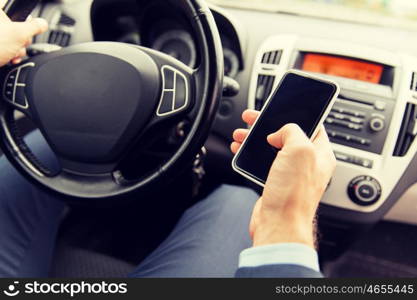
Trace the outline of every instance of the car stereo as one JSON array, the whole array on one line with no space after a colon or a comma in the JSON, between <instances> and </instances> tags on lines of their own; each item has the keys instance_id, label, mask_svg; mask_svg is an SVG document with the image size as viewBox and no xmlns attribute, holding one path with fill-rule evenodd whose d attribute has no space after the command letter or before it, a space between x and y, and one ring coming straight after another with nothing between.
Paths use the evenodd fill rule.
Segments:
<instances>
[{"instance_id":1,"label":"car stereo","mask_svg":"<svg viewBox=\"0 0 417 300\"><path fill-rule=\"evenodd\" d=\"M394 107L395 102L391 99L378 96L377 90L374 97L372 95L372 85L381 85L386 86L392 89L394 81L394 67L361 59L337 55L325 54L317 52L304 52L300 51L297 55L293 67L304 71L311 72L323 75L353 80L370 84L368 92L361 95L352 95L347 92L342 92L325 123L327 131L332 142L375 153L381 154L383 149L388 131L387 126L390 122ZM365 161L366 167L371 165Z\"/></svg>"},{"instance_id":2,"label":"car stereo","mask_svg":"<svg viewBox=\"0 0 417 300\"><path fill-rule=\"evenodd\" d=\"M383 205L411 161L417 148L417 59L408 55L362 45L357 45L341 40L332 40L291 35L277 35L269 38L258 48L249 89L248 108L260 110L278 84L284 73L290 69L297 69L335 81L341 86L341 92L326 121L325 126L332 144L338 163L333 180L322 200L325 204L351 210L363 212L373 212Z\"/></svg>"}]
</instances>

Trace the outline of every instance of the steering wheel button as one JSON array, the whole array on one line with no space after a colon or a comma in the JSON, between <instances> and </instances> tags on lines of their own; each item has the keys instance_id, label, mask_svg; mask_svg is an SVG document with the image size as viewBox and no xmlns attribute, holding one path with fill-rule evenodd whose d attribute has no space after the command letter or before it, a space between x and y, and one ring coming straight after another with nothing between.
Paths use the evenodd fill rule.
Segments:
<instances>
[{"instance_id":1,"label":"steering wheel button","mask_svg":"<svg viewBox=\"0 0 417 300\"><path fill-rule=\"evenodd\" d=\"M17 70L12 71L8 76L7 79L8 82L12 82L14 83L16 79L17 74Z\"/></svg>"},{"instance_id":2,"label":"steering wheel button","mask_svg":"<svg viewBox=\"0 0 417 300\"><path fill-rule=\"evenodd\" d=\"M25 83L26 81L27 75L29 70L28 69L29 66L21 66L23 67L19 68L18 79L17 83Z\"/></svg>"},{"instance_id":3,"label":"steering wheel button","mask_svg":"<svg viewBox=\"0 0 417 300\"><path fill-rule=\"evenodd\" d=\"M158 109L158 115L162 116L170 113L173 111L174 103L174 92L172 91L166 91L163 93L162 100Z\"/></svg>"},{"instance_id":4,"label":"steering wheel button","mask_svg":"<svg viewBox=\"0 0 417 300\"><path fill-rule=\"evenodd\" d=\"M8 100L13 102L13 88L9 89L6 88L5 92L5 96L7 99Z\"/></svg>"},{"instance_id":5,"label":"steering wheel button","mask_svg":"<svg viewBox=\"0 0 417 300\"><path fill-rule=\"evenodd\" d=\"M26 100L25 91L25 87L23 86L18 86L17 85L16 90L14 101L15 104L24 108L25 108L29 105L28 104Z\"/></svg>"},{"instance_id":6,"label":"steering wheel button","mask_svg":"<svg viewBox=\"0 0 417 300\"><path fill-rule=\"evenodd\" d=\"M174 110L179 110L186 106L187 102L187 89L185 79L181 76L177 75L176 79L175 98L175 105Z\"/></svg>"},{"instance_id":7,"label":"steering wheel button","mask_svg":"<svg viewBox=\"0 0 417 300\"><path fill-rule=\"evenodd\" d=\"M164 90L173 90L174 88L174 78L176 74L175 74L173 70L166 68L164 68L163 71L163 80Z\"/></svg>"}]
</instances>

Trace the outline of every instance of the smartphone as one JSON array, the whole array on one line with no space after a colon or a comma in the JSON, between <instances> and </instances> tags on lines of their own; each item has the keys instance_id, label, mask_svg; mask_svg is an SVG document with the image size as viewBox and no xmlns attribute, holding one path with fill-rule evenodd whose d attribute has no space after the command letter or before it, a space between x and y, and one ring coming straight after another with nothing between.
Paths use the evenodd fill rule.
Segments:
<instances>
[{"instance_id":1,"label":"smartphone","mask_svg":"<svg viewBox=\"0 0 417 300\"><path fill-rule=\"evenodd\" d=\"M268 99L265 104L258 119L252 127L246 139L233 159L232 166L234 170L248 179L262 186L265 185L270 169L276 157L279 150L271 146L267 141L267 136L277 131L287 124L292 123L299 125L309 138L313 139L316 135L334 104L340 91L338 84L332 81L317 77L300 71L290 70L283 77L277 88L274 92Z\"/></svg>"},{"instance_id":2,"label":"smartphone","mask_svg":"<svg viewBox=\"0 0 417 300\"><path fill-rule=\"evenodd\" d=\"M8 0L4 7L5 14L6 13L12 21L17 22L24 22L31 13L40 2L40 0Z\"/></svg>"}]
</instances>

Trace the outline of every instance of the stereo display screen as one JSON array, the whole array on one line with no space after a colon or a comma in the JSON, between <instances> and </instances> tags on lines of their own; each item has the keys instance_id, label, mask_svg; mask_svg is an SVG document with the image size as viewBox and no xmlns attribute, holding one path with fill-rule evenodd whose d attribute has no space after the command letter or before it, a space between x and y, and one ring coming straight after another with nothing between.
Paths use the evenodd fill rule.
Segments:
<instances>
[{"instance_id":1,"label":"stereo display screen","mask_svg":"<svg viewBox=\"0 0 417 300\"><path fill-rule=\"evenodd\" d=\"M380 84L384 70L384 65L348 58L329 55L308 53L305 54L301 69L306 71L330 75L363 81L376 84Z\"/></svg>"}]
</instances>

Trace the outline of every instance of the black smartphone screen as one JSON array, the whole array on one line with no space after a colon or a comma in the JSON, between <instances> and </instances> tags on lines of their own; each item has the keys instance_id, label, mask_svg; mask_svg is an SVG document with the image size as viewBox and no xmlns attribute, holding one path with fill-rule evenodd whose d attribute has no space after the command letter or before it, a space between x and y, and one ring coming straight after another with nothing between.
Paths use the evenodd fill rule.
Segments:
<instances>
[{"instance_id":1,"label":"black smartphone screen","mask_svg":"<svg viewBox=\"0 0 417 300\"><path fill-rule=\"evenodd\" d=\"M300 126L310 139L327 109L337 90L337 86L330 83L302 76L292 73L288 73L283 79L259 118L238 155L235 162L237 167L243 172L261 182L265 183L273 162L277 155L277 149L274 149L267 141L267 136L277 131L287 124L294 123Z\"/></svg>"},{"instance_id":2,"label":"black smartphone screen","mask_svg":"<svg viewBox=\"0 0 417 300\"><path fill-rule=\"evenodd\" d=\"M7 1L4 7L4 10L11 20L17 22L21 22L25 21L30 14L41 1L39 0L20 0L10 1L11 0Z\"/></svg>"}]
</instances>

